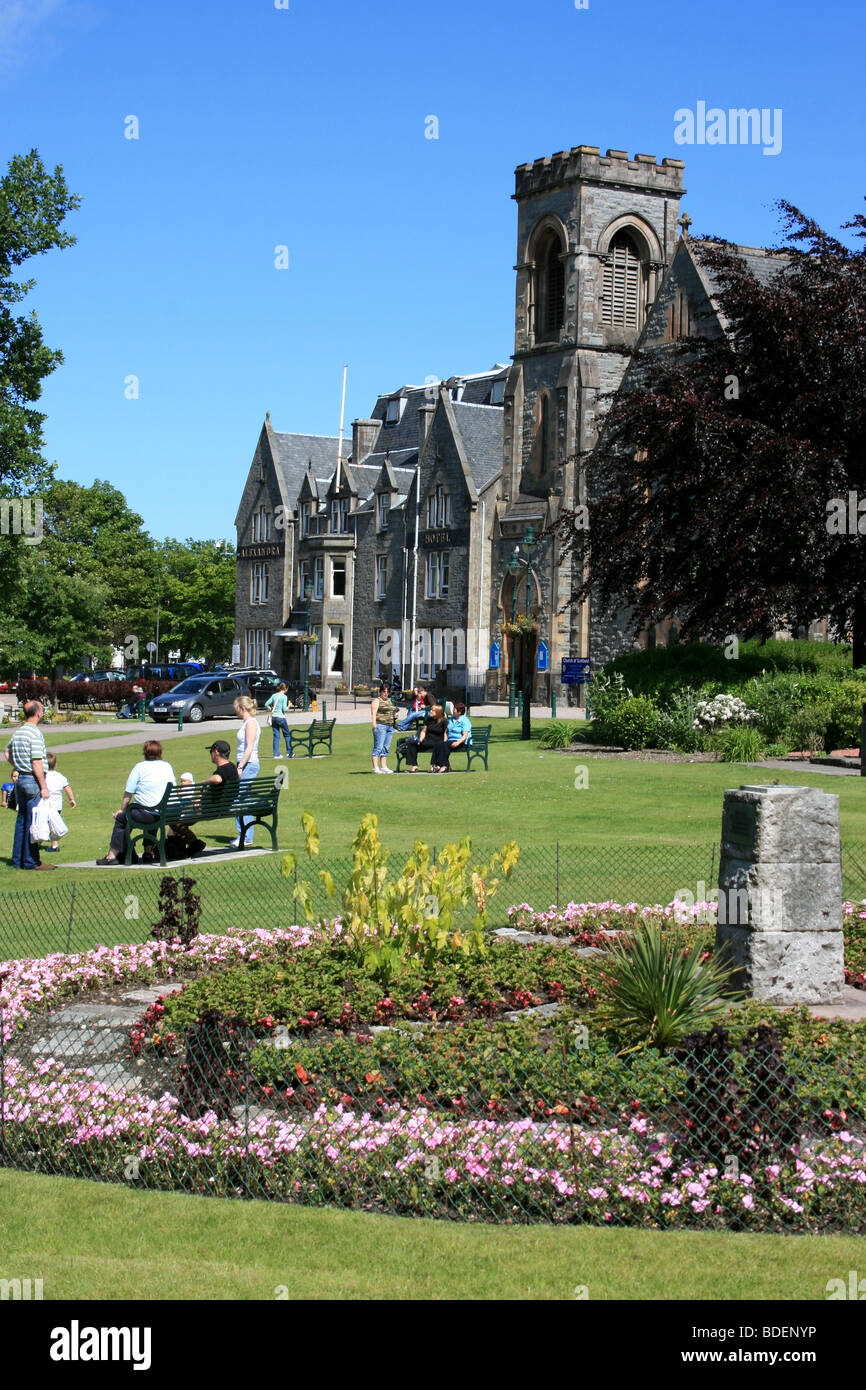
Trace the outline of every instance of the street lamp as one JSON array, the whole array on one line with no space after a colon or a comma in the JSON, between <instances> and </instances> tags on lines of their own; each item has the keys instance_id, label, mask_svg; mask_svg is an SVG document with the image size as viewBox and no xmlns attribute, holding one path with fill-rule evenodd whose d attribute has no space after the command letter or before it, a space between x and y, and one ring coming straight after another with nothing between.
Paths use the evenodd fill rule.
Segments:
<instances>
[{"instance_id":1,"label":"street lamp","mask_svg":"<svg viewBox=\"0 0 866 1390\"><path fill-rule=\"evenodd\" d=\"M309 676L310 644L307 640L304 644L305 653L304 676L304 712L309 710ZM313 586L311 579L307 579L304 588L304 594L306 602L306 615L305 624L307 639L310 635L310 615Z\"/></svg>"},{"instance_id":2,"label":"street lamp","mask_svg":"<svg viewBox=\"0 0 866 1390\"><path fill-rule=\"evenodd\" d=\"M526 567L526 608L527 628L524 638L524 681L521 740L531 739L530 706L532 687L532 663L530 657L529 622L531 614L531 584L533 551L540 543L530 524L521 544L527 552Z\"/></svg>"},{"instance_id":3,"label":"street lamp","mask_svg":"<svg viewBox=\"0 0 866 1390\"><path fill-rule=\"evenodd\" d=\"M512 608L511 621L512 625L510 658L509 667L509 708L508 715L510 719L515 717L515 676L516 628L518 586L518 579L520 571L520 562L516 546L515 550L507 567L512 579Z\"/></svg>"}]
</instances>

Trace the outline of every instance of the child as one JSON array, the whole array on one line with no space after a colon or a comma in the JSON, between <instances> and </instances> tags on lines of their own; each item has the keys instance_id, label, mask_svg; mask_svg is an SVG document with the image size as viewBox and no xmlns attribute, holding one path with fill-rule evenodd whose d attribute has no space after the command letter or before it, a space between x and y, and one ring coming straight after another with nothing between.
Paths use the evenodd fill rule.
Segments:
<instances>
[{"instance_id":1,"label":"child","mask_svg":"<svg viewBox=\"0 0 866 1390\"><path fill-rule=\"evenodd\" d=\"M13 768L11 774L11 781L2 784L2 808L17 811L16 784L18 777L18 770Z\"/></svg>"},{"instance_id":2,"label":"child","mask_svg":"<svg viewBox=\"0 0 866 1390\"><path fill-rule=\"evenodd\" d=\"M50 806L53 811L61 812L63 799L63 791L66 791L71 809L75 809L76 803L69 783L65 776L56 770L56 755L49 751L47 755L48 771L45 775L46 784L51 794L50 801ZM59 852L59 843L54 839L50 846L45 852Z\"/></svg>"}]
</instances>

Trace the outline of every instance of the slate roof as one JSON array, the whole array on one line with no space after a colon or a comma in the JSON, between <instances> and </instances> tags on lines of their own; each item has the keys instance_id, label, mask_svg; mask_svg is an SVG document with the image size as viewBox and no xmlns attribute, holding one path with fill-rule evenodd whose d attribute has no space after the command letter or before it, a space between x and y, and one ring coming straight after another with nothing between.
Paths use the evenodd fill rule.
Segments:
<instances>
[{"instance_id":1,"label":"slate roof","mask_svg":"<svg viewBox=\"0 0 866 1390\"><path fill-rule=\"evenodd\" d=\"M502 463L504 413L501 407L468 403L464 401L451 403L465 448L473 479L479 492L485 488L501 473Z\"/></svg>"},{"instance_id":2,"label":"slate roof","mask_svg":"<svg viewBox=\"0 0 866 1390\"><path fill-rule=\"evenodd\" d=\"M770 284L774 277L788 268L791 263L791 258L783 253L773 252L760 248L734 245L731 249L741 258L760 285L765 286ZM706 284L712 294L717 294L722 287L713 271L698 256L694 256L695 261ZM689 239L690 248L710 245L710 243Z\"/></svg>"},{"instance_id":3,"label":"slate roof","mask_svg":"<svg viewBox=\"0 0 866 1390\"><path fill-rule=\"evenodd\" d=\"M374 447L378 454L389 448L392 453L401 448L418 447L418 408L424 404L436 404L438 397L438 382L425 386L404 386L399 391L380 394L369 418L378 420L382 422ZM462 403L485 404L489 402L493 381L507 379L509 368L508 364L497 364L487 372L470 374L455 378L464 383ZM399 395L403 397L404 403L400 420L392 424L385 423L388 402ZM502 403L492 408L502 411Z\"/></svg>"},{"instance_id":4,"label":"slate roof","mask_svg":"<svg viewBox=\"0 0 866 1390\"><path fill-rule=\"evenodd\" d=\"M322 472L332 477L337 455L337 437L314 435L281 433L271 430L270 437L275 466L280 474L286 495L293 500L298 496L304 478L311 461L313 473L318 482ZM351 450L351 439L344 438L342 444L342 456L347 458Z\"/></svg>"}]
</instances>

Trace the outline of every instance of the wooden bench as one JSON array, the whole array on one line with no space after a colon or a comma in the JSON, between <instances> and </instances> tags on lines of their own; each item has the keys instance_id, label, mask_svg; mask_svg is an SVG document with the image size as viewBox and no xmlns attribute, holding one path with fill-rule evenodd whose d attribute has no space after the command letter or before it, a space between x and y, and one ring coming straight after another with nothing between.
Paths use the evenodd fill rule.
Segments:
<instances>
[{"instance_id":1,"label":"wooden bench","mask_svg":"<svg viewBox=\"0 0 866 1390\"><path fill-rule=\"evenodd\" d=\"M488 770L488 753L490 736L492 731L492 725L482 726L473 725L471 736L468 745L462 745L451 753L451 761L459 754L465 754L467 759L466 771L471 770L472 762L479 757L483 762L485 770ZM397 773L402 772L402 764L405 760L405 752L401 745L411 740L405 737L397 741ZM427 753L432 751L432 745L429 747L423 742L418 745L419 754Z\"/></svg>"},{"instance_id":2,"label":"wooden bench","mask_svg":"<svg viewBox=\"0 0 866 1390\"><path fill-rule=\"evenodd\" d=\"M332 755L332 737L336 719L326 720L318 720L314 719L307 729L289 729L289 735L290 739L289 758L295 757L295 747L306 747L307 751L306 756L313 757L315 746L327 744L327 753Z\"/></svg>"},{"instance_id":3,"label":"wooden bench","mask_svg":"<svg viewBox=\"0 0 866 1390\"><path fill-rule=\"evenodd\" d=\"M168 785L160 803L154 810L157 820L144 825L130 817L135 804L128 806L124 817L127 839L125 864L131 864L136 842L140 842L142 847L158 850L160 864L166 867L165 840L169 828L197 825L204 822L241 817L244 823L241 848L251 825L262 824L270 832L273 851L277 850L278 799L287 774L279 773L275 776L262 776L221 788L207 782L190 786Z\"/></svg>"}]
</instances>

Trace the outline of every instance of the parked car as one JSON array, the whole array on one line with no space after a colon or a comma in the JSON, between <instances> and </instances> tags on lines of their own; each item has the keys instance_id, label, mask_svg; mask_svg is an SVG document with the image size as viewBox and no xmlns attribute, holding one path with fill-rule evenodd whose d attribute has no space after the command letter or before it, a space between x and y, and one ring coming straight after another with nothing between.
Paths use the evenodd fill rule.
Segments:
<instances>
[{"instance_id":1,"label":"parked car","mask_svg":"<svg viewBox=\"0 0 866 1390\"><path fill-rule=\"evenodd\" d=\"M297 683L288 681L281 677L271 669L265 669L242 668L231 672L235 678L246 683L247 691L256 701L259 706L263 706L267 699L276 692L281 684L286 684L290 701L295 702L299 693Z\"/></svg>"},{"instance_id":2,"label":"parked car","mask_svg":"<svg viewBox=\"0 0 866 1390\"><path fill-rule=\"evenodd\" d=\"M207 672L199 662L187 661L144 667L136 678L152 680L164 680L181 681L188 677Z\"/></svg>"},{"instance_id":3,"label":"parked car","mask_svg":"<svg viewBox=\"0 0 866 1390\"><path fill-rule=\"evenodd\" d=\"M235 717L234 702L241 696L247 693L247 686L238 679L214 674L200 674L186 678L171 690L152 699L148 706L148 712L156 722L165 722L171 719L176 720L182 711L185 720L195 722L218 717Z\"/></svg>"},{"instance_id":4,"label":"parked car","mask_svg":"<svg viewBox=\"0 0 866 1390\"><path fill-rule=\"evenodd\" d=\"M107 681L114 681L121 682L127 679L124 671L119 670L113 669L99 670L88 672L80 672L70 678L73 681L84 681L88 682Z\"/></svg>"}]
</instances>

